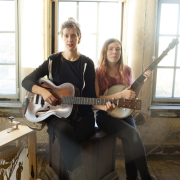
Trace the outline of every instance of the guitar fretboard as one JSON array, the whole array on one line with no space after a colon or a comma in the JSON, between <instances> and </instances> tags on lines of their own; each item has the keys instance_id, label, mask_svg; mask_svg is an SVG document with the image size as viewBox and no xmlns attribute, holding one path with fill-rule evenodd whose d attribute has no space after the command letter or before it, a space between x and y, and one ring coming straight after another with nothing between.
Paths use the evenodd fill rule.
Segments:
<instances>
[{"instance_id":1,"label":"guitar fretboard","mask_svg":"<svg viewBox=\"0 0 180 180\"><path fill-rule=\"evenodd\" d=\"M147 69L147 70L151 70L152 71L157 65L167 54L170 50L169 46L157 59L156 58L154 62L153 60L153 62ZM131 88L133 91L144 81L146 77L143 75L146 70L137 78L137 79L131 86Z\"/></svg>"},{"instance_id":2,"label":"guitar fretboard","mask_svg":"<svg viewBox=\"0 0 180 180\"><path fill-rule=\"evenodd\" d=\"M80 97L64 96L62 100L62 104L76 104L81 105L79 104L84 105L104 105L107 103L105 102L110 102L115 104L116 106L118 102L118 100L107 99L93 98Z\"/></svg>"}]
</instances>

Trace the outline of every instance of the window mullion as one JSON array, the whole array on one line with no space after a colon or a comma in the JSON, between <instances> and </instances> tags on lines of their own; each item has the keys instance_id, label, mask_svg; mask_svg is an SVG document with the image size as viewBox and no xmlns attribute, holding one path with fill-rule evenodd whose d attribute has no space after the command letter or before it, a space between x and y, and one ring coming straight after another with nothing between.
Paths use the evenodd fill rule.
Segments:
<instances>
[{"instance_id":1,"label":"window mullion","mask_svg":"<svg viewBox=\"0 0 180 180\"><path fill-rule=\"evenodd\" d=\"M96 59L98 59L98 45L99 31L99 2L97 2L97 27L96 40Z\"/></svg>"}]
</instances>

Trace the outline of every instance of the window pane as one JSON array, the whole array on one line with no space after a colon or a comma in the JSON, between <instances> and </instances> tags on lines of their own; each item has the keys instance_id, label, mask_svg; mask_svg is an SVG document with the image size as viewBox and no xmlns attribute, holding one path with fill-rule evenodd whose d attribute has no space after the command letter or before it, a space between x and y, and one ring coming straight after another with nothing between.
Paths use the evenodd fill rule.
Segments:
<instances>
[{"instance_id":1,"label":"window pane","mask_svg":"<svg viewBox=\"0 0 180 180\"><path fill-rule=\"evenodd\" d=\"M16 69L15 65L0 65L0 73L1 71L0 76L0 95L15 95L16 93Z\"/></svg>"},{"instance_id":2,"label":"window pane","mask_svg":"<svg viewBox=\"0 0 180 180\"><path fill-rule=\"evenodd\" d=\"M179 69L177 70L176 71L175 87L175 91L174 96L176 97L180 97L180 78L179 80L180 74L180 69Z\"/></svg>"},{"instance_id":3,"label":"window pane","mask_svg":"<svg viewBox=\"0 0 180 180\"><path fill-rule=\"evenodd\" d=\"M178 45L177 60L176 66L179 66L180 68L180 45Z\"/></svg>"},{"instance_id":4,"label":"window pane","mask_svg":"<svg viewBox=\"0 0 180 180\"><path fill-rule=\"evenodd\" d=\"M0 63L15 63L15 33L0 33Z\"/></svg>"},{"instance_id":5,"label":"window pane","mask_svg":"<svg viewBox=\"0 0 180 180\"><path fill-rule=\"evenodd\" d=\"M160 34L176 34L177 32L178 13L178 11L179 5L177 4L162 4L161 8L161 12L160 27Z\"/></svg>"},{"instance_id":6,"label":"window pane","mask_svg":"<svg viewBox=\"0 0 180 180\"><path fill-rule=\"evenodd\" d=\"M99 30L100 34L103 33L102 35L106 36L104 37L119 38L120 34L120 29L118 28L120 24L118 14L119 16L118 9L118 3L109 3L101 2L103 3L99 3Z\"/></svg>"},{"instance_id":7,"label":"window pane","mask_svg":"<svg viewBox=\"0 0 180 180\"><path fill-rule=\"evenodd\" d=\"M96 44L97 26L97 22L98 18L97 13L97 2L79 2L79 21L81 29L82 37L81 42L79 45L79 52L80 52L85 55L92 59L94 62L96 58ZM85 14L89 14L88 16Z\"/></svg>"},{"instance_id":8,"label":"window pane","mask_svg":"<svg viewBox=\"0 0 180 180\"><path fill-rule=\"evenodd\" d=\"M97 31L97 2L79 2L79 22L81 26L82 36L87 36L93 33L96 33Z\"/></svg>"},{"instance_id":9,"label":"window pane","mask_svg":"<svg viewBox=\"0 0 180 180\"><path fill-rule=\"evenodd\" d=\"M83 54L87 56L93 60L95 63L96 57L96 35L92 35L92 34L88 36L85 37L87 38L82 38L81 42L80 42L78 51Z\"/></svg>"},{"instance_id":10,"label":"window pane","mask_svg":"<svg viewBox=\"0 0 180 180\"><path fill-rule=\"evenodd\" d=\"M158 65L159 66L174 66L175 56L175 48L174 48L170 50L167 56L164 57ZM173 38L176 38L174 37L159 37L159 43L158 58L169 45L172 41Z\"/></svg>"},{"instance_id":11,"label":"window pane","mask_svg":"<svg viewBox=\"0 0 180 180\"><path fill-rule=\"evenodd\" d=\"M59 17L58 22L59 22L58 29L59 29L58 32L60 32L60 27L63 22L67 21L69 17L73 17L75 20L76 22L77 20L77 2L59 2L59 9L58 13L59 13L58 17L59 15L58 19Z\"/></svg>"},{"instance_id":12,"label":"window pane","mask_svg":"<svg viewBox=\"0 0 180 180\"><path fill-rule=\"evenodd\" d=\"M14 1L0 1L0 31L15 31L15 5Z\"/></svg>"},{"instance_id":13,"label":"window pane","mask_svg":"<svg viewBox=\"0 0 180 180\"><path fill-rule=\"evenodd\" d=\"M157 74L156 89L156 98L161 97L172 97L172 92L173 80L172 82L173 78L173 69L158 68L157 70Z\"/></svg>"}]
</instances>

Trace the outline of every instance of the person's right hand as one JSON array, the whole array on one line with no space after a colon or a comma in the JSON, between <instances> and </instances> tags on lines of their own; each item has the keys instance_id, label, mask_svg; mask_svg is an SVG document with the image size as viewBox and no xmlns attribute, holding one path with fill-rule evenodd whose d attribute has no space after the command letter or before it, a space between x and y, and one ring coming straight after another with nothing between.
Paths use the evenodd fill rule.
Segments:
<instances>
[{"instance_id":1,"label":"person's right hand","mask_svg":"<svg viewBox=\"0 0 180 180\"><path fill-rule=\"evenodd\" d=\"M135 92L131 90L131 86L128 87L122 91L119 93L121 93L121 97L127 99L132 99L136 97L136 96Z\"/></svg>"},{"instance_id":2,"label":"person's right hand","mask_svg":"<svg viewBox=\"0 0 180 180\"><path fill-rule=\"evenodd\" d=\"M55 98L48 90L44 89L41 94L44 100L45 101L51 105L56 106L58 99Z\"/></svg>"}]
</instances>

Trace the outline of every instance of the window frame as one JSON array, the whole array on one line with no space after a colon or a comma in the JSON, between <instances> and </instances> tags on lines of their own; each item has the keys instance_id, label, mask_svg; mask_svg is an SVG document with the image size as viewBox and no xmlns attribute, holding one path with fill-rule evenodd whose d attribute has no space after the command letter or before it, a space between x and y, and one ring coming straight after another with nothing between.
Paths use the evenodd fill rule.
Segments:
<instances>
[{"instance_id":1,"label":"window frame","mask_svg":"<svg viewBox=\"0 0 180 180\"><path fill-rule=\"evenodd\" d=\"M157 29L156 32L155 52L155 57L158 57L159 39L159 37L164 36L170 37L170 36L174 37L174 36L180 40L180 33L178 36L180 25L180 1L178 0L160 0L158 1L157 12L157 16L158 16L156 24ZM167 34L165 35L160 34L160 27L161 9L161 5L164 4L179 4L178 25L177 33L174 35ZM177 58L177 52L179 44L174 47L175 49L175 60L174 65L170 67L171 66L164 66L156 67L154 71L153 77L154 81L153 79L152 97L152 103L162 103L166 105L171 104L179 104L180 100L180 98L176 97L169 97L157 98L155 97L156 89L157 73L157 69L160 68L170 68L174 70L173 79L172 96L174 95L175 81L175 69L180 69L180 67L178 66L176 66Z\"/></svg>"},{"instance_id":2,"label":"window frame","mask_svg":"<svg viewBox=\"0 0 180 180\"><path fill-rule=\"evenodd\" d=\"M53 0L51 6L51 18L52 16L51 22L52 26L51 33L51 51L53 53L57 53L58 51L58 42L59 30L58 25L59 27L58 20L59 14L58 7L58 3L61 2L118 2L119 7L120 5L121 12L119 13L120 17L119 18L121 21L119 27L119 40L122 41L122 37L123 29L122 25L123 21L124 6L124 2L126 2L126 0L91 0L93 1L85 0L71 0L73 1L67 0ZM98 50L96 50L96 57L97 59Z\"/></svg>"},{"instance_id":3,"label":"window frame","mask_svg":"<svg viewBox=\"0 0 180 180\"><path fill-rule=\"evenodd\" d=\"M19 59L18 61L19 57L19 27L18 29L19 25L18 14L19 13L18 6L18 0L3 0L6 1L14 1L15 5L15 31L0 31L0 33L15 33L15 63L0 63L0 65L14 65L16 66L15 70L16 68L16 94L14 95L6 94L8 95L1 95L0 93L0 100L3 101L1 100L18 99L19 101Z\"/></svg>"}]
</instances>

